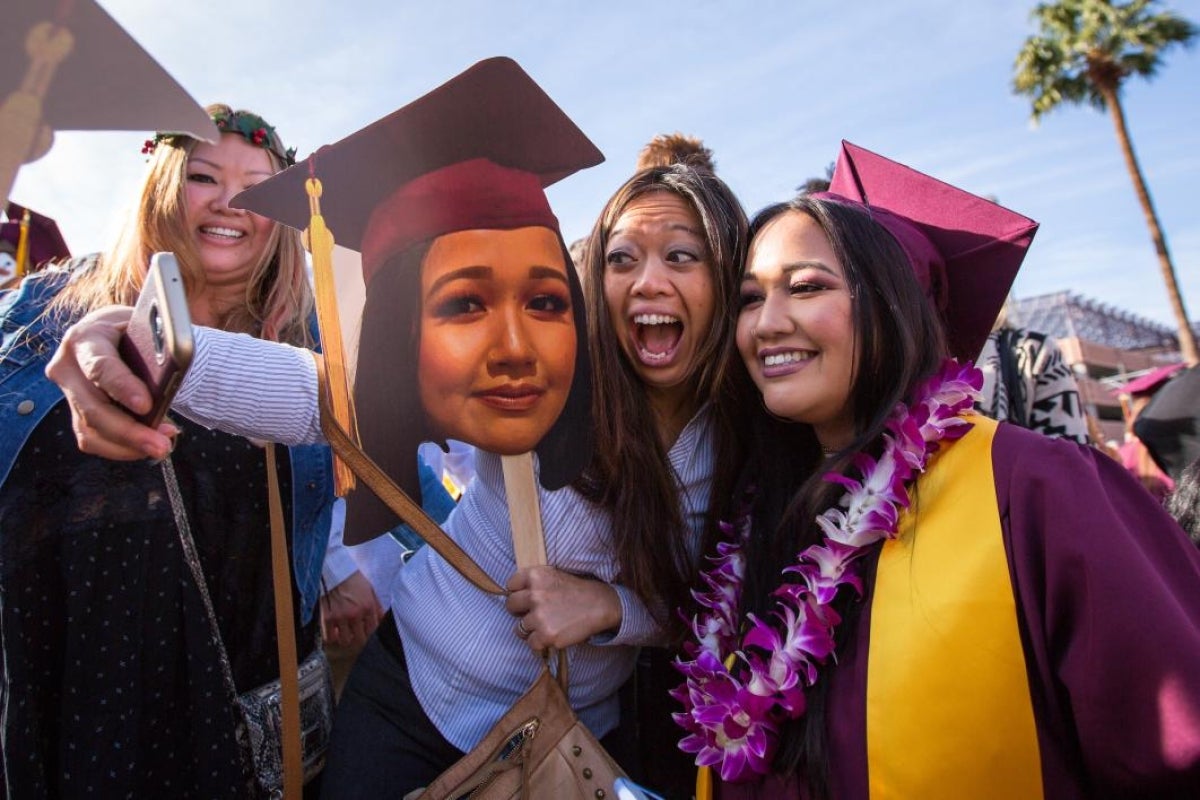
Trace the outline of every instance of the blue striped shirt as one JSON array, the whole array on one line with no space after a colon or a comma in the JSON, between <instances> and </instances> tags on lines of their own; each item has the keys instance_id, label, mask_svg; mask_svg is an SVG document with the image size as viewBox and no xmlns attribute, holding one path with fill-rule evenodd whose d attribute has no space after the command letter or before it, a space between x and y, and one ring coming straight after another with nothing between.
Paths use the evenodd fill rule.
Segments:
<instances>
[{"instance_id":1,"label":"blue striped shirt","mask_svg":"<svg viewBox=\"0 0 1200 800\"><path fill-rule=\"evenodd\" d=\"M505 611L502 598L487 595L470 584L430 548L423 548L393 577L392 609L403 643L413 688L424 710L448 741L464 751L473 747L536 679L541 665L538 658L514 632L514 618ZM306 350L197 326L194 362L176 399L175 409L199 423L248 436L288 443L320 441L315 364ZM599 737L613 729L618 721L617 689L631 675L637 646L658 642L662 632L655 618L631 590L613 583L622 604L622 623L617 631L570 648L570 700L581 720ZM504 585L516 568L499 456L479 451L476 457L476 476L443 527L497 583ZM593 576L611 584L617 573L609 514L570 488L549 492L538 487L549 563L568 572ZM668 453L679 482L682 512L697 541L702 528L711 485L713 437L707 409L691 420Z\"/></svg>"}]
</instances>

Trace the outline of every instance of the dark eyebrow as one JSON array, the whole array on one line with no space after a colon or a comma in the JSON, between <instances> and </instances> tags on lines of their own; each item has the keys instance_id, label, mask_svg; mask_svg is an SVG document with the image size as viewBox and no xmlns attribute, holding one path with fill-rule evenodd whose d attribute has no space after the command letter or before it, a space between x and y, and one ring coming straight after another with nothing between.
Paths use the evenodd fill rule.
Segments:
<instances>
[{"instance_id":1,"label":"dark eyebrow","mask_svg":"<svg viewBox=\"0 0 1200 800\"><path fill-rule=\"evenodd\" d=\"M215 170L222 170L222 165L200 156L189 156L189 164L193 162L199 162L204 164ZM262 175L269 177L274 176L274 172L259 170L250 170L245 174Z\"/></svg>"},{"instance_id":2,"label":"dark eyebrow","mask_svg":"<svg viewBox=\"0 0 1200 800\"><path fill-rule=\"evenodd\" d=\"M786 264L781 267L781 274L785 279L793 273L805 269L814 269L825 273L839 280L844 280L844 276L839 276L835 271L824 263L819 261L800 261ZM751 272L745 272L740 279L744 282L747 281L759 281L758 277Z\"/></svg>"},{"instance_id":3,"label":"dark eyebrow","mask_svg":"<svg viewBox=\"0 0 1200 800\"><path fill-rule=\"evenodd\" d=\"M804 269L815 269L826 273L834 277L840 277L834 270L822 262L818 261L801 261L784 265L781 269L782 274L786 276L796 271Z\"/></svg>"},{"instance_id":4,"label":"dark eyebrow","mask_svg":"<svg viewBox=\"0 0 1200 800\"><path fill-rule=\"evenodd\" d=\"M685 223L673 223L666 226L667 231L683 231L701 239L704 238L700 231ZM611 230L609 234L609 239L615 238L621 235L625 235L626 227L619 227Z\"/></svg>"},{"instance_id":5,"label":"dark eyebrow","mask_svg":"<svg viewBox=\"0 0 1200 800\"><path fill-rule=\"evenodd\" d=\"M431 284L428 294L432 295L444 285L455 280L472 280L489 279L493 277L494 270L487 266L478 265L459 268L441 276Z\"/></svg>"},{"instance_id":6,"label":"dark eyebrow","mask_svg":"<svg viewBox=\"0 0 1200 800\"><path fill-rule=\"evenodd\" d=\"M536 280L550 279L560 281L565 284L568 283L566 273L562 270L554 267L535 265L530 268L529 278Z\"/></svg>"}]
</instances>

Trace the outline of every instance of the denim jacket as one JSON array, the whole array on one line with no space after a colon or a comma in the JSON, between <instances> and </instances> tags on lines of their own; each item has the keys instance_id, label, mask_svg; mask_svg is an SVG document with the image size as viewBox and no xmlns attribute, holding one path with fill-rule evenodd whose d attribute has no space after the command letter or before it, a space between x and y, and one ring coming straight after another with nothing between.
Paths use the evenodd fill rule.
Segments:
<instances>
[{"instance_id":1,"label":"denim jacket","mask_svg":"<svg viewBox=\"0 0 1200 800\"><path fill-rule=\"evenodd\" d=\"M22 448L37 425L63 396L59 387L45 376L44 371L65 329L65 324L43 317L42 312L53 298L71 279L71 269L50 269L30 276L16 289L0 292L0 421L0 486L6 480ZM320 590L321 567L328 541L333 500L332 468L330 450L325 444L288 447L292 474L292 550L294 575L301 598L302 620L306 625L311 619ZM81 264L78 259L69 266L87 268L93 261L89 259Z\"/></svg>"}]
</instances>

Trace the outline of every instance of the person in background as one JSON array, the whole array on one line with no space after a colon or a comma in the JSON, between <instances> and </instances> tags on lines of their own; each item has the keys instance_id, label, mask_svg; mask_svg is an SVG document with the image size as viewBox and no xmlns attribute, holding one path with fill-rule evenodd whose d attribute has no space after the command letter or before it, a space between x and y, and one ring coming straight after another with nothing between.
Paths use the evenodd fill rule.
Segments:
<instances>
[{"instance_id":1,"label":"person in background","mask_svg":"<svg viewBox=\"0 0 1200 800\"><path fill-rule=\"evenodd\" d=\"M1091 444L1087 416L1084 411L1076 378L1053 338L1043 333L1009 325L1003 310L975 362L983 376L983 388L975 407L978 412L998 421L1004 421L1056 438L1062 438L1082 444Z\"/></svg>"},{"instance_id":2,"label":"person in background","mask_svg":"<svg viewBox=\"0 0 1200 800\"><path fill-rule=\"evenodd\" d=\"M1125 415L1125 438L1118 450L1121 464L1159 501L1163 500L1175 489L1175 482L1156 463L1150 451L1135 433L1134 427L1143 410L1148 406L1158 390L1164 386L1174 375L1182 370L1184 365L1180 363L1154 369L1124 384L1119 390Z\"/></svg>"},{"instance_id":3,"label":"person in background","mask_svg":"<svg viewBox=\"0 0 1200 800\"><path fill-rule=\"evenodd\" d=\"M41 268L50 262L70 258L70 252L54 220L9 201L5 211L6 221L0 224L0 289L15 287L20 278Z\"/></svg>"},{"instance_id":4,"label":"person in background","mask_svg":"<svg viewBox=\"0 0 1200 800\"><path fill-rule=\"evenodd\" d=\"M1200 555L1176 524L1115 462L1097 452L971 413L981 379L972 363L1037 227L1032 221L845 142L829 194L807 196L766 208L753 219L736 336L746 373L762 400L740 406L755 427L735 515L707 551L712 563L696 601L680 688L682 747L713 771L698 796L728 798L1007 797L1089 798L1104 797L1179 798L1195 796L1200 778Z\"/></svg>"},{"instance_id":5,"label":"person in background","mask_svg":"<svg viewBox=\"0 0 1200 800\"><path fill-rule=\"evenodd\" d=\"M109 250L33 274L0 298L0 627L3 648L3 772L9 797L147 797L246 798L257 794L248 754L239 747L236 696L279 678L273 601L265 450L259 443L180 420L164 427L177 432L171 460L221 642L217 643L194 571L188 567L164 469L147 460L119 462L80 453L73 440L71 410L44 371L69 324L102 305L135 302L153 252L175 252L186 282L190 315L196 323L302 347L313 346L312 302L299 233L228 205L233 196L284 168L293 158L271 126L254 113L214 104L207 110L222 133L215 144L166 133L147 143L149 166L132 213ZM276 450L276 457L294 578L296 640L301 661L321 657L315 612L333 502L329 448L317 445Z\"/></svg>"}]
</instances>

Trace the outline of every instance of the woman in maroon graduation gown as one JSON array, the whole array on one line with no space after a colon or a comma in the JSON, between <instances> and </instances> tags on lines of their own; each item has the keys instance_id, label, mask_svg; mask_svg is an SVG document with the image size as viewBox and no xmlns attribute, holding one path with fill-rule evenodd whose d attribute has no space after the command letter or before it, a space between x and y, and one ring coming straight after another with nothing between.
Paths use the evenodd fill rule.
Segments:
<instances>
[{"instance_id":1,"label":"woman in maroon graduation gown","mask_svg":"<svg viewBox=\"0 0 1200 800\"><path fill-rule=\"evenodd\" d=\"M737 331L737 345L767 414L755 412L758 433L743 483L742 507L713 554L683 669L683 747L712 770L700 797L980 798L1200 797L1200 559L1179 528L1115 461L1087 447L1053 440L970 413L980 375L970 366L1037 226L1024 218L847 143L828 194L767 208L754 220Z\"/></svg>"}]
</instances>

